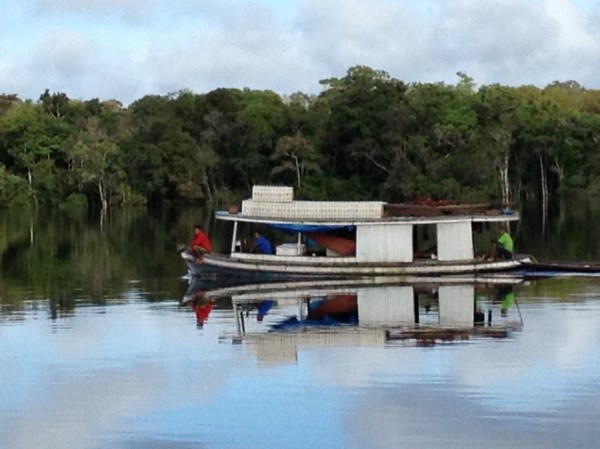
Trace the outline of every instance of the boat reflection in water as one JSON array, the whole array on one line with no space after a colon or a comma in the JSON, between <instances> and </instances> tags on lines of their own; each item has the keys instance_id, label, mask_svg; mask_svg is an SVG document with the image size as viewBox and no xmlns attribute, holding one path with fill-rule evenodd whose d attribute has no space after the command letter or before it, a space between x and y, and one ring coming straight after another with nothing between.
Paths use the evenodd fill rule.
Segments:
<instances>
[{"instance_id":1,"label":"boat reflection in water","mask_svg":"<svg viewBox=\"0 0 600 449\"><path fill-rule=\"evenodd\" d=\"M522 329L523 324L515 295L520 280L511 278L468 279L452 278L422 279L415 283L374 284L372 280L357 281L344 285L344 281L303 282L247 285L201 291L200 296L205 300L220 300L230 297L235 319L235 330L222 333L221 338L236 343L245 342L256 351L260 361L294 361L299 347L324 346L381 346L397 344L427 346L486 337L505 338ZM193 301L194 295L189 289L183 302Z\"/></svg>"}]
</instances>

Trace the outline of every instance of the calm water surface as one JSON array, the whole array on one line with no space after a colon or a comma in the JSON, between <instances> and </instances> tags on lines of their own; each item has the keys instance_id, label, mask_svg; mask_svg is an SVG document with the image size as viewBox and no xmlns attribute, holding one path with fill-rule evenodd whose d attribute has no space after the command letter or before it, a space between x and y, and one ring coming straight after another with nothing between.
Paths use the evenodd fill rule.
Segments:
<instances>
[{"instance_id":1,"label":"calm water surface","mask_svg":"<svg viewBox=\"0 0 600 449\"><path fill-rule=\"evenodd\" d=\"M450 341L376 341L298 338L292 349L276 340L267 343L249 339L236 344L236 318L230 298L218 299L203 326L199 328L192 308L178 305L187 287L180 261L171 249L175 242L186 239L198 211L176 215L119 217L103 230L86 221L35 221L33 244L28 223L4 217L0 317L0 440L5 448L307 448L425 448L516 447L535 448L598 447L600 414L600 278L555 278L527 282L514 287L516 301L507 312L511 320L522 320L523 326L502 338L478 336ZM295 306L279 301L259 323L254 308L244 315L247 333L262 335L296 311ZM476 296L485 311L500 306L476 289ZM435 324L436 303L429 311Z\"/></svg>"}]
</instances>

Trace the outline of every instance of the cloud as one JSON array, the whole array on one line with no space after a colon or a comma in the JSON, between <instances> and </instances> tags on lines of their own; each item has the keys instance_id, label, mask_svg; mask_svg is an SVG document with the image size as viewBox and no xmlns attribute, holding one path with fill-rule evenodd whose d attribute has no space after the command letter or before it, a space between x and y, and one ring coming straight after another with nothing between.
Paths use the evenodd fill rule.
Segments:
<instances>
[{"instance_id":1,"label":"cloud","mask_svg":"<svg viewBox=\"0 0 600 449\"><path fill-rule=\"evenodd\" d=\"M96 52L94 45L86 35L78 31L67 29L53 29L43 35L37 53L33 59L35 68L53 68L48 73L50 77L65 78L76 77L83 73L89 72L94 63L94 56Z\"/></svg>"},{"instance_id":2,"label":"cloud","mask_svg":"<svg viewBox=\"0 0 600 449\"><path fill-rule=\"evenodd\" d=\"M374 68L395 72L395 76L408 77L410 67L428 66L432 65L422 48L431 46L431 35L421 32L427 26L427 19L408 2L395 2L387 0L368 3L357 1L329 1L326 7L321 7L321 2L309 1L304 2L298 21L298 26L307 42L308 54L316 65L322 67L329 67L327 76L343 75L347 68L356 65L368 65Z\"/></svg>"},{"instance_id":3,"label":"cloud","mask_svg":"<svg viewBox=\"0 0 600 449\"><path fill-rule=\"evenodd\" d=\"M50 15L66 15L73 14L93 17L98 20L99 17L114 16L120 17L128 21L136 23L146 21L155 13L158 6L158 0L37 0L36 9L41 16Z\"/></svg>"},{"instance_id":4,"label":"cloud","mask_svg":"<svg viewBox=\"0 0 600 449\"><path fill-rule=\"evenodd\" d=\"M149 38L145 46L135 53L134 63L129 69L138 74L143 74L144 84L155 92L166 93L186 88L202 92L221 87L245 87L274 90L281 93L305 89L313 91L318 87L318 75L307 57L303 39L297 32L288 30L286 26L278 21L272 9L265 6L257 9L247 7L224 11L212 9L205 15L189 20L181 26Z\"/></svg>"},{"instance_id":5,"label":"cloud","mask_svg":"<svg viewBox=\"0 0 600 449\"><path fill-rule=\"evenodd\" d=\"M593 54L600 45L600 33L592 28L583 11L567 0L485 2L469 0L458 0L450 2L430 2L430 8L418 9L410 2L395 2L383 0L374 2L344 1L327 2L328 8L321 8L316 2L306 1L302 24L306 33L314 37L311 48L321 63L330 65L337 72L355 64L364 64L388 71L394 76L407 81L454 81L456 71L465 71L479 83L537 84L542 86L556 79L576 78L592 87L598 82L592 75L600 63L600 58L592 58Z\"/></svg>"},{"instance_id":6,"label":"cloud","mask_svg":"<svg viewBox=\"0 0 600 449\"><path fill-rule=\"evenodd\" d=\"M36 73L34 84L37 90L35 94L40 95L46 88L56 92L65 92L71 97L88 99L97 96L111 93L107 81L118 76L118 70L106 72L106 68L110 65L110 59L106 60L102 47L88 35L78 30L67 28L53 28L40 36L37 46L33 51L33 56L25 63L27 68L26 73Z\"/></svg>"},{"instance_id":7,"label":"cloud","mask_svg":"<svg viewBox=\"0 0 600 449\"><path fill-rule=\"evenodd\" d=\"M127 103L147 94L162 94L188 88L196 92L205 92L220 87L246 87L272 90L283 94L298 91L318 93L320 79L343 76L348 68L357 65L367 65L407 82L456 82L456 71L464 71L479 84L499 83L509 85L533 84L542 87L555 80L575 80L589 88L600 88L597 76L600 66L597 50L600 46L600 7L573 0L440 1L378 0L344 0L236 1L150 0L30 0L11 7L1 21L12 24L0 45L0 91L10 89L24 98L36 97L47 87L56 86L73 98L116 98ZM28 22L28 27L13 25Z\"/></svg>"}]
</instances>

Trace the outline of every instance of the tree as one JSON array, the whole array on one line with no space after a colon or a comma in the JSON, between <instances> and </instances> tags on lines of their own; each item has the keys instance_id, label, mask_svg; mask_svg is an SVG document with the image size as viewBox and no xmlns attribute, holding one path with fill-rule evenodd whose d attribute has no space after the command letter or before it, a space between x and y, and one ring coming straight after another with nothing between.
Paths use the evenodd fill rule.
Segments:
<instances>
[{"instance_id":1,"label":"tree","mask_svg":"<svg viewBox=\"0 0 600 449\"><path fill-rule=\"evenodd\" d=\"M84 118L80 125L81 129L77 135L67 153L74 175L79 181L83 188L92 187L95 191L100 202L102 216L106 215L111 197L119 188L125 177L119 144L125 130L121 112L102 107L98 114Z\"/></svg>"},{"instance_id":2,"label":"tree","mask_svg":"<svg viewBox=\"0 0 600 449\"><path fill-rule=\"evenodd\" d=\"M55 93L51 94L47 88L39 99L42 106L46 113L50 114L53 118L59 119L63 118L68 112L69 106L70 101L66 94L62 93Z\"/></svg>"},{"instance_id":3,"label":"tree","mask_svg":"<svg viewBox=\"0 0 600 449\"><path fill-rule=\"evenodd\" d=\"M2 117L12 106L16 104L21 103L21 101L16 94L1 94L0 97L0 117Z\"/></svg>"},{"instance_id":4,"label":"tree","mask_svg":"<svg viewBox=\"0 0 600 449\"><path fill-rule=\"evenodd\" d=\"M16 174L24 176L27 181L31 198L34 203L38 203L40 194L44 196L42 200L52 202L56 196L56 182L54 156L69 132L68 124L56 121L46 114L40 105L27 102L19 104L14 104L0 119L0 125L3 135L4 147L8 153L1 157L9 169Z\"/></svg>"},{"instance_id":5,"label":"tree","mask_svg":"<svg viewBox=\"0 0 600 449\"><path fill-rule=\"evenodd\" d=\"M320 155L306 139L298 133L294 136L287 136L281 137L278 141L274 152L271 158L280 163L270 171L274 175L287 172L294 173L296 181L295 183L299 190L302 186L302 177L312 172L320 173L321 171L319 164L320 159Z\"/></svg>"},{"instance_id":6,"label":"tree","mask_svg":"<svg viewBox=\"0 0 600 449\"><path fill-rule=\"evenodd\" d=\"M493 168L495 176L499 184L500 198L503 203L507 203L513 201L512 197L514 178L511 167L513 163L514 145L515 140L514 135L517 125L517 108L519 104L518 91L513 88L496 85L482 87L478 92L475 107L478 119L479 139L477 144L487 155L489 162Z\"/></svg>"},{"instance_id":7,"label":"tree","mask_svg":"<svg viewBox=\"0 0 600 449\"><path fill-rule=\"evenodd\" d=\"M141 195L150 203L160 203L171 191L168 171L167 156L159 146L168 128L177 126L169 124L171 120L168 107L169 101L167 97L148 95L132 103L127 111L127 121L132 131L121 142L123 162L128 184L135 193Z\"/></svg>"},{"instance_id":8,"label":"tree","mask_svg":"<svg viewBox=\"0 0 600 449\"><path fill-rule=\"evenodd\" d=\"M377 71L361 65L349 69L345 77L340 79L334 78L320 81L326 88L317 101L317 109L326 108L328 112L322 131L323 153L327 158L329 170L339 177L347 179L355 175L360 181L354 191L359 197L376 197L381 195L381 186L392 174L392 167L398 148L403 145L406 110L405 98L406 85L400 81L392 78L385 71ZM384 182L372 182L379 178Z\"/></svg>"}]
</instances>

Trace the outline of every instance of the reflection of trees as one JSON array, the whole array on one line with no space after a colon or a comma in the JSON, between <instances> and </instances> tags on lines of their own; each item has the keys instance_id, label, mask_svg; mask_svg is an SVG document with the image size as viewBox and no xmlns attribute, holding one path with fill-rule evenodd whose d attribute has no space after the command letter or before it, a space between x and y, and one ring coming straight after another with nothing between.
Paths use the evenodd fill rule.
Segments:
<instances>
[{"instance_id":1,"label":"reflection of trees","mask_svg":"<svg viewBox=\"0 0 600 449\"><path fill-rule=\"evenodd\" d=\"M202 219L198 210L181 213L174 210L165 210L159 213L151 214L144 209L130 209L112 212L102 230L96 217L84 215L75 216L57 211L38 211L34 221L35 239L31 243L29 236L31 214L19 214L4 212L0 213L0 247L2 251L2 269L3 280L0 305L15 311L22 307L23 300L48 299L52 317L71 314L79 303L101 304L107 301L122 300L130 290L137 288L138 282L144 282L149 285L147 289L155 294L147 296L149 300L179 297L181 288L181 276L184 272L184 268L175 249L177 241L185 241L189 236L192 223ZM20 289L16 285L26 286L26 290ZM165 285L171 286L165 291Z\"/></svg>"},{"instance_id":2,"label":"reflection of trees","mask_svg":"<svg viewBox=\"0 0 600 449\"><path fill-rule=\"evenodd\" d=\"M596 243L599 237L599 232L596 226L589 225L600 220L600 205L592 198L576 195L569 195L559 200L555 199L550 202L546 234L541 236L542 220L541 205L534 201L524 203L519 227L517 244L519 252L532 254L540 260L585 261L599 260L600 254L600 249Z\"/></svg>"},{"instance_id":3,"label":"reflection of trees","mask_svg":"<svg viewBox=\"0 0 600 449\"><path fill-rule=\"evenodd\" d=\"M3 265L10 264L15 257L24 250L33 244L34 238L32 223L34 211L29 208L24 208L19 210L14 209L9 213L0 214L0 259Z\"/></svg>"}]
</instances>

